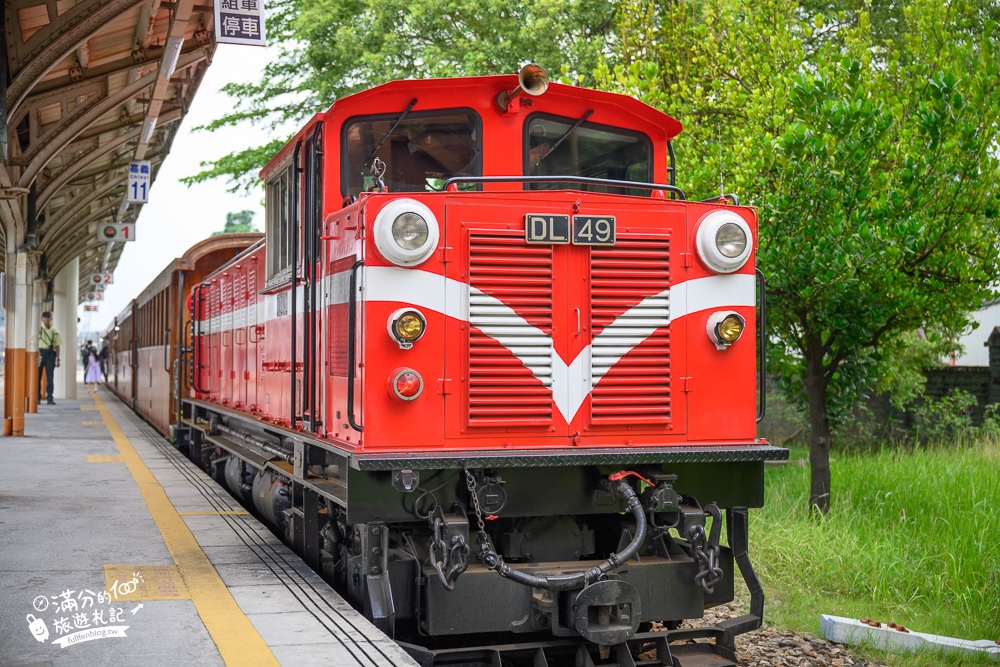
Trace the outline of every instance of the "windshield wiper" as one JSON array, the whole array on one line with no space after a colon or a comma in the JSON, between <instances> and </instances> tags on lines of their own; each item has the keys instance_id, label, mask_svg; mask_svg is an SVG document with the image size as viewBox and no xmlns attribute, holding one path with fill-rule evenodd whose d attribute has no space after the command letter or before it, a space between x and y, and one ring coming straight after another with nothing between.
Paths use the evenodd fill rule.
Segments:
<instances>
[{"instance_id":1,"label":"windshield wiper","mask_svg":"<svg viewBox=\"0 0 1000 667\"><path fill-rule=\"evenodd\" d=\"M572 133L577 129L594 113L594 109L590 109L573 124L536 162L534 166L537 166L552 153L556 150L561 143Z\"/></svg>"},{"instance_id":2,"label":"windshield wiper","mask_svg":"<svg viewBox=\"0 0 1000 667\"><path fill-rule=\"evenodd\" d=\"M369 167L372 160L385 142L392 134L399 125L406 117L415 105L417 102L417 98L413 98L389 129L382 137L371 153L366 159L364 163L364 167Z\"/></svg>"}]
</instances>

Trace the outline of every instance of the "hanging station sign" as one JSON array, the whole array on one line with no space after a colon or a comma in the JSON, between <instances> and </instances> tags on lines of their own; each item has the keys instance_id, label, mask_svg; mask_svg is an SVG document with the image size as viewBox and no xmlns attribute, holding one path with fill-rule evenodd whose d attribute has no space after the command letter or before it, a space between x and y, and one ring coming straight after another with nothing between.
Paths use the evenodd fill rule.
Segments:
<instances>
[{"instance_id":1,"label":"hanging station sign","mask_svg":"<svg viewBox=\"0 0 1000 667\"><path fill-rule=\"evenodd\" d=\"M99 223L97 232L98 234L98 240L109 242L130 242L135 241L135 223L126 223L122 224L108 223Z\"/></svg>"},{"instance_id":2,"label":"hanging station sign","mask_svg":"<svg viewBox=\"0 0 1000 667\"><path fill-rule=\"evenodd\" d=\"M215 36L217 42L259 46L266 46L266 38L264 8L264 0L217 0L214 4L215 18Z\"/></svg>"},{"instance_id":3,"label":"hanging station sign","mask_svg":"<svg viewBox=\"0 0 1000 667\"><path fill-rule=\"evenodd\" d=\"M98 273L91 274L88 280L89 284L96 286L105 286L113 284L113 278L112 273L108 272Z\"/></svg>"},{"instance_id":4,"label":"hanging station sign","mask_svg":"<svg viewBox=\"0 0 1000 667\"><path fill-rule=\"evenodd\" d=\"M148 200L149 189L151 182L151 165L150 161L132 161L129 165L126 200L127 202L145 204Z\"/></svg>"}]
</instances>

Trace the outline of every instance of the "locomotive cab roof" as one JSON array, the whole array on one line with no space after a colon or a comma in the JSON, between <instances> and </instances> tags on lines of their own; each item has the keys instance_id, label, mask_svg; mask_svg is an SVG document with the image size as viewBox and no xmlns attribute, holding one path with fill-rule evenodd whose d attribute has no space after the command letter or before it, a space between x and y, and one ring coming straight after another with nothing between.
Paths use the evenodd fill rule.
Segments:
<instances>
[{"instance_id":1,"label":"locomotive cab roof","mask_svg":"<svg viewBox=\"0 0 1000 667\"><path fill-rule=\"evenodd\" d=\"M520 173L523 162L520 151L522 137L526 137L526 118L543 115L570 123L583 118L588 126L613 128L643 135L651 144L654 169L650 176L658 182L666 182L666 144L683 130L679 121L629 96L555 83L549 84L544 93L536 97L524 96L514 99L506 113L496 104L498 94L518 87L518 78L515 74L447 79L397 80L339 99L324 112L317 113L262 170L261 177L266 179L278 169L285 167L297 144L316 136L318 125L323 122L324 150L349 151L346 129L353 120L362 117L383 117L387 126L404 113L412 120L430 112L448 110L467 112L471 122L481 127L476 150L483 153L480 175L511 175ZM346 189L346 181L334 176L333 182L342 182L342 189Z\"/></svg>"}]
</instances>

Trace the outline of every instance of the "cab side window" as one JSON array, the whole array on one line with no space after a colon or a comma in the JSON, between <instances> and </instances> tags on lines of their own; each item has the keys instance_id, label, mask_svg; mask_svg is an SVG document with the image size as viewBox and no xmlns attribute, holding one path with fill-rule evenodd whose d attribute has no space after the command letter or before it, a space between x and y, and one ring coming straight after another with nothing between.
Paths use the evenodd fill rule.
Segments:
<instances>
[{"instance_id":1,"label":"cab side window","mask_svg":"<svg viewBox=\"0 0 1000 667\"><path fill-rule=\"evenodd\" d=\"M267 263L266 281L270 284L281 282L290 277L292 268L292 226L295 222L294 215L294 181L291 162L286 167L273 173L266 183L265 197L266 219L265 226L267 249Z\"/></svg>"}]
</instances>

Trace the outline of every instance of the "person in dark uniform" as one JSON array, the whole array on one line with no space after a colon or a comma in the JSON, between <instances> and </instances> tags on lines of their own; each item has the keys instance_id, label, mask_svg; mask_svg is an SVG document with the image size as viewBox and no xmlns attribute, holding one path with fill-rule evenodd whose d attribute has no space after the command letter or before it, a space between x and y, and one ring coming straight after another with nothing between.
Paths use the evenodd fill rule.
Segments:
<instances>
[{"instance_id":1,"label":"person in dark uniform","mask_svg":"<svg viewBox=\"0 0 1000 667\"><path fill-rule=\"evenodd\" d=\"M48 405L55 405L53 396L54 384L54 369L60 365L60 348L62 343L60 335L52 325L52 316L50 311L44 311L41 316L42 325L40 327L38 336L39 352L39 368L45 370L46 382L46 399ZM38 390L40 403L42 397L41 378L41 373L39 373L39 385Z\"/></svg>"},{"instance_id":2,"label":"person in dark uniform","mask_svg":"<svg viewBox=\"0 0 1000 667\"><path fill-rule=\"evenodd\" d=\"M109 346L107 340L102 340L102 346L98 356L99 356L100 369L105 382L107 382L107 363L109 352Z\"/></svg>"}]
</instances>

